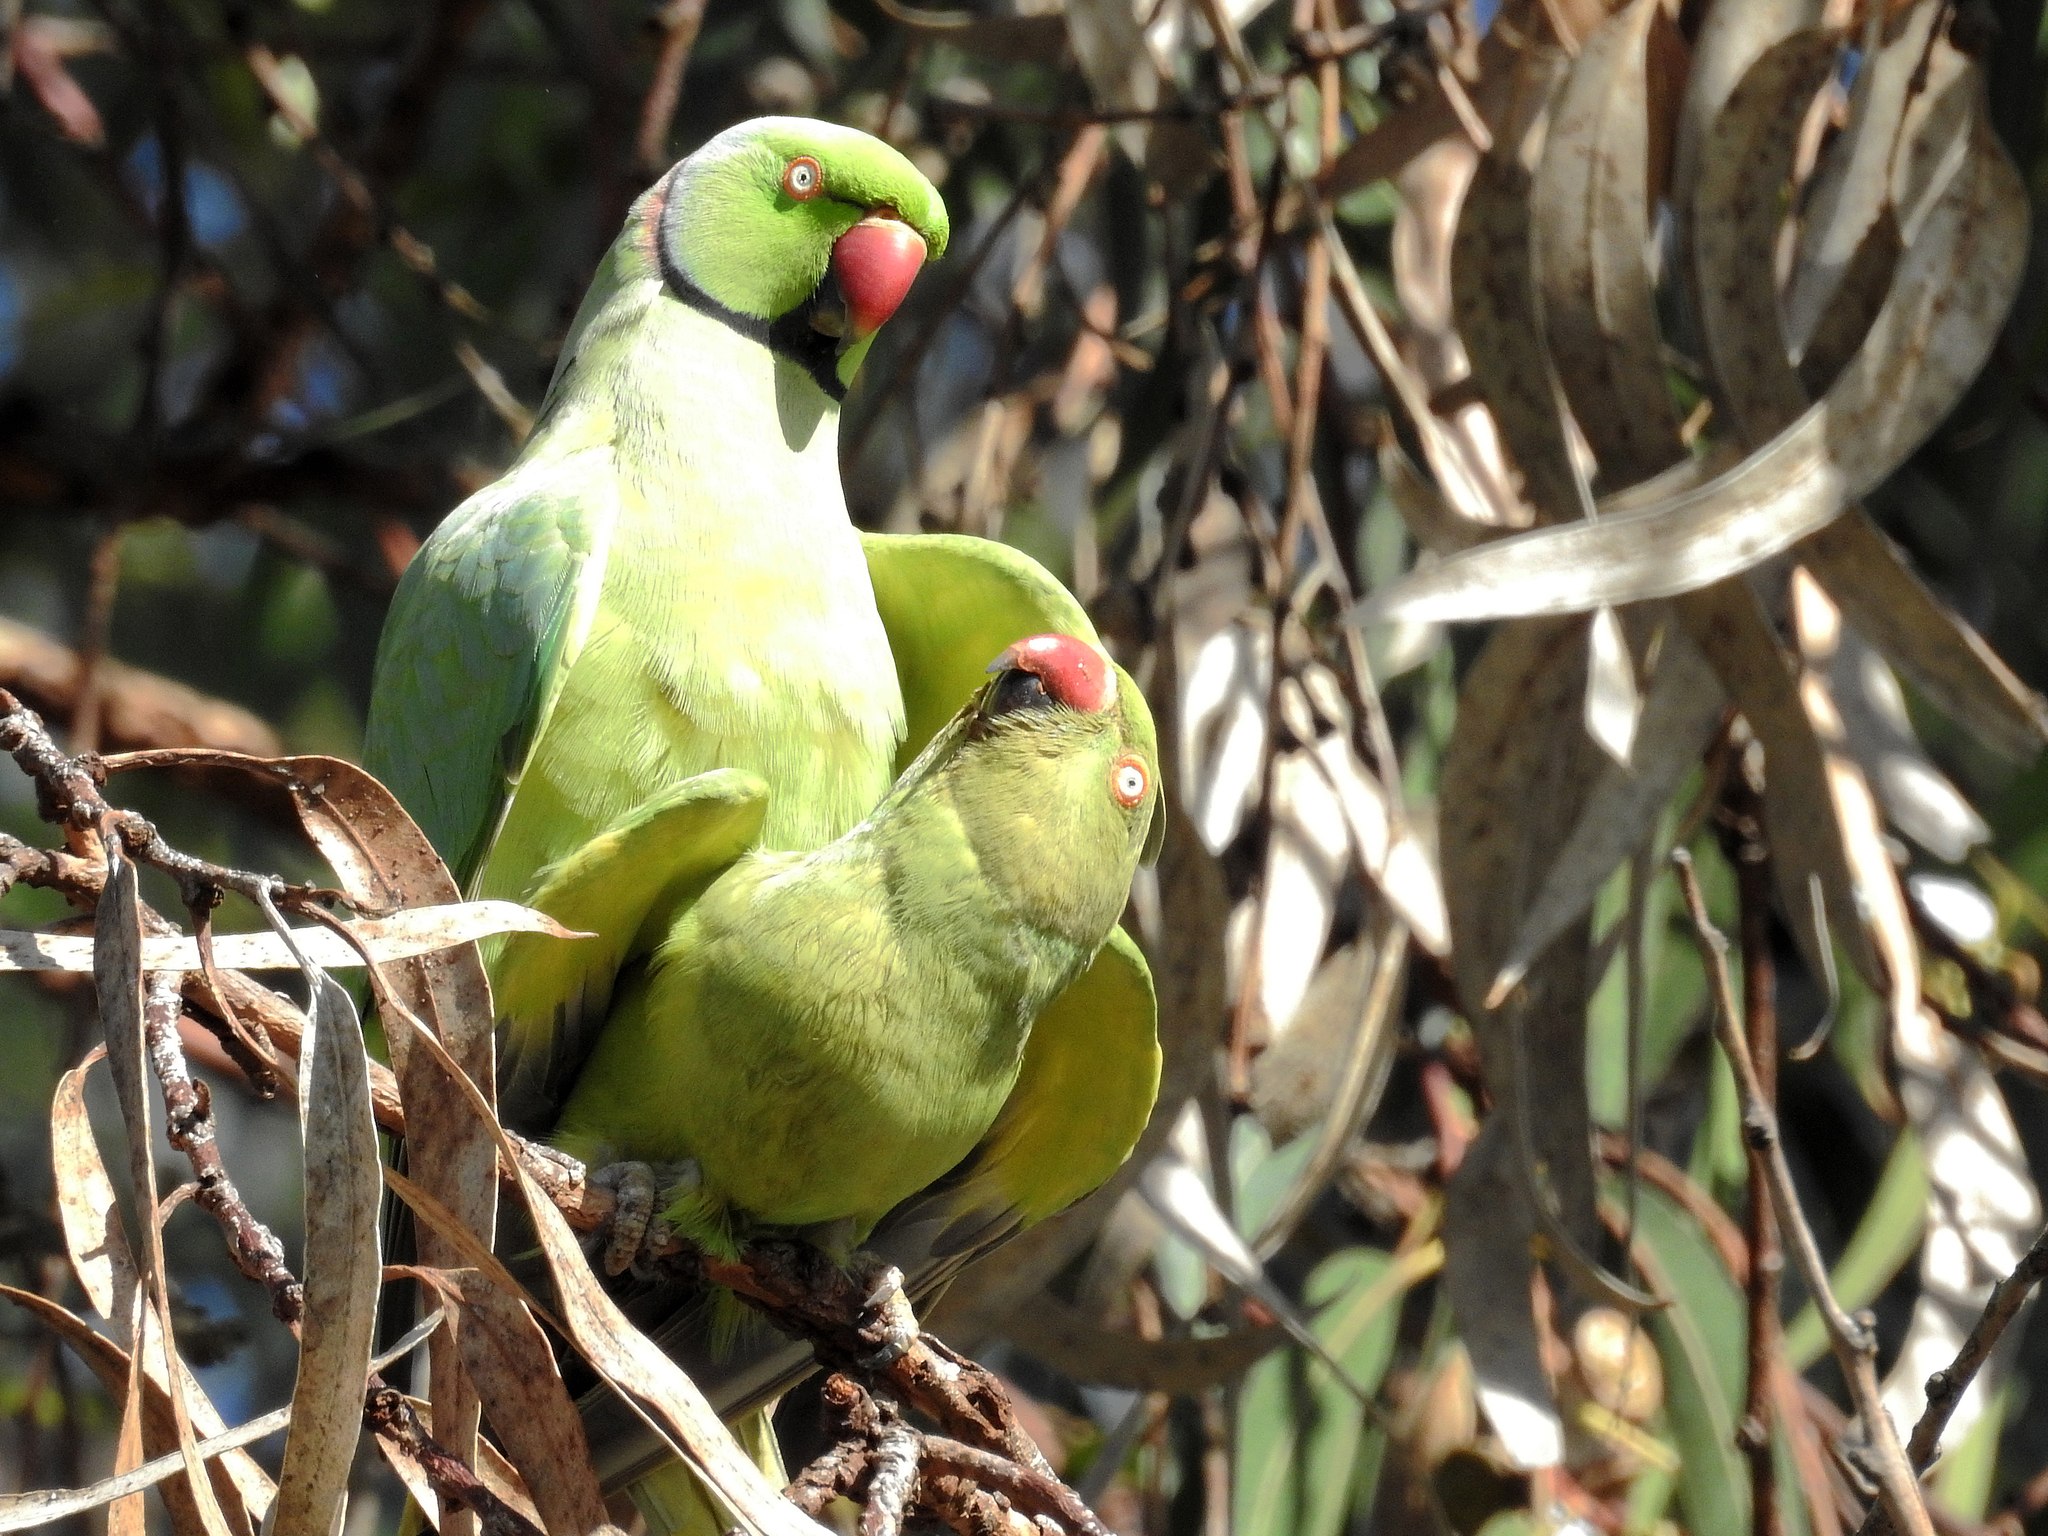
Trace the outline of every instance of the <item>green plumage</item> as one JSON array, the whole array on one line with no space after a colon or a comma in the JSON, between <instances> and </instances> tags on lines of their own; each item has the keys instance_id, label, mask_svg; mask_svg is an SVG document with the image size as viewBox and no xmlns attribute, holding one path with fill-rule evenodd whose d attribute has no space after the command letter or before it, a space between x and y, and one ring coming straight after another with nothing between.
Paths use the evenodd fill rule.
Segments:
<instances>
[{"instance_id":1,"label":"green plumage","mask_svg":"<svg viewBox=\"0 0 2048 1536\"><path fill-rule=\"evenodd\" d=\"M587 1141L656 1158L683 1146L720 1168L740 1142L778 1149L711 1181L738 1211L806 1223L826 1210L865 1229L908 1271L913 1294L991 1240L1059 1210L1102 1182L1128 1154L1150 1110L1159 1072L1151 981L1135 945L1113 926L1130 870L1123 850L1098 868L1077 844L1061 858L1099 893L1086 940L1020 914L1069 901L983 864L984 831L933 808L952 803L936 782L903 789L857 833L901 771L982 683L988 658L1028 633L1095 634L1073 597L1027 556L977 539L857 535L848 523L837 463L838 400L872 341L831 314L838 242L879 218L909 225L936 259L949 235L939 195L902 155L853 129L766 118L714 138L639 199L579 310L532 435L505 476L456 509L420 552L396 593L379 650L364 760L395 791L472 894L545 900L588 942L486 947L500 1018L499 1095L509 1124L546 1131L574 1091L569 1129ZM757 1405L788 1368L780 1359L693 1365L722 1407ZM863 944L899 968L850 991L834 958ZM724 1145L698 1122L729 1104L756 1128ZM975 970L990 932L1033 935L995 969ZM620 1434L592 1441L617 1470L654 1466ZM820 195L792 198L784 179L800 155L820 166ZM824 907L843 914L844 938L798 937ZM811 895L785 907L776 893L792 883Z\"/></svg>"},{"instance_id":2,"label":"green plumage","mask_svg":"<svg viewBox=\"0 0 2048 1536\"><path fill-rule=\"evenodd\" d=\"M776 1226L845 1225L856 1242L894 1205L951 1170L989 1131L1016 1081L1032 1021L1092 960L1117 920L1154 814L1153 793L1126 807L1112 795L1112 762L1136 757L1147 785L1156 784L1156 742L1137 687L1125 680L1115 708L1093 715L1055 705L990 716L991 685L927 748L872 817L810 855L752 851L717 876L678 917L641 976L624 987L564 1113L558 1141L588 1161L694 1159L703 1169L703 1198L691 1208ZM566 903L545 886L535 901L565 919L578 912L577 890L615 885L609 869L592 862L576 869ZM693 1236L723 1244L723 1229L692 1222ZM649 1078L674 1087L667 1095L644 1092Z\"/></svg>"}]
</instances>

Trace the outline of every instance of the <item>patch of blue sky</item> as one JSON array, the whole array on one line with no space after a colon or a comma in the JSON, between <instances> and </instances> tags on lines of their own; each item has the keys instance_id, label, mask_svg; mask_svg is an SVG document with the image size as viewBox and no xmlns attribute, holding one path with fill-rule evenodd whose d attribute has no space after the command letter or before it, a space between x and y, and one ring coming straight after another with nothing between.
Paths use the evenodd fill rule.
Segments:
<instances>
[{"instance_id":1,"label":"patch of blue sky","mask_svg":"<svg viewBox=\"0 0 2048 1536\"><path fill-rule=\"evenodd\" d=\"M183 200L193 240L202 247L216 248L234 239L247 225L246 211L229 177L204 161L188 159L183 170ZM124 173L132 191L153 218L161 204L165 174L161 146L153 134L139 138L125 160Z\"/></svg>"},{"instance_id":2,"label":"patch of blue sky","mask_svg":"<svg viewBox=\"0 0 2048 1536\"><path fill-rule=\"evenodd\" d=\"M18 361L21 353L21 330L24 307L19 283L9 266L0 263L0 377L10 372Z\"/></svg>"}]
</instances>

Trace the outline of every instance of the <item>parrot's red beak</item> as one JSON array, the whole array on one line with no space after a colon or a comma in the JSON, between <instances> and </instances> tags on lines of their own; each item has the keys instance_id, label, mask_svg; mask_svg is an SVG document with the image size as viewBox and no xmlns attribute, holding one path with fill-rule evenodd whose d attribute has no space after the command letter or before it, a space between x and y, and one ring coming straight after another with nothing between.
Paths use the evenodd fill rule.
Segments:
<instances>
[{"instance_id":1,"label":"parrot's red beak","mask_svg":"<svg viewBox=\"0 0 2048 1536\"><path fill-rule=\"evenodd\" d=\"M830 271L844 305L846 339L854 343L866 339L893 315L905 297L927 257L927 247L919 233L886 209L866 217L838 238L831 253Z\"/></svg>"}]
</instances>

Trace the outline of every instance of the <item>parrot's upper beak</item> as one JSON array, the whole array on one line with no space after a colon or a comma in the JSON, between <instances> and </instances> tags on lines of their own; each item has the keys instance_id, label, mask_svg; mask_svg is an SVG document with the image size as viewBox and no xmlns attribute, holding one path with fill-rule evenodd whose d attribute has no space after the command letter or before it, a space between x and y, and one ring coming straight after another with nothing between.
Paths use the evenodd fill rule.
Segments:
<instances>
[{"instance_id":1,"label":"parrot's upper beak","mask_svg":"<svg viewBox=\"0 0 2048 1536\"><path fill-rule=\"evenodd\" d=\"M869 215L839 237L833 247L828 273L812 311L812 326L849 344L865 340L893 315L912 285L928 254L924 239L890 210L883 209Z\"/></svg>"}]
</instances>

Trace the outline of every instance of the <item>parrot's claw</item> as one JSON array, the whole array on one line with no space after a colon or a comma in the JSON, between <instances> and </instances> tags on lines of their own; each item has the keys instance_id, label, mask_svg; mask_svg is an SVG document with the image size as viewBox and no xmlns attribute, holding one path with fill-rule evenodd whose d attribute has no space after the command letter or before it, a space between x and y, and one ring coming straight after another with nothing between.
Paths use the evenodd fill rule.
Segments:
<instances>
[{"instance_id":1,"label":"parrot's claw","mask_svg":"<svg viewBox=\"0 0 2048 1536\"><path fill-rule=\"evenodd\" d=\"M641 1275L670 1245L675 1232L671 1224L657 1209L657 1205L698 1187L702 1175L694 1161L658 1166L628 1160L603 1166L592 1175L592 1182L613 1191L618 1202L607 1228L601 1228L603 1267L608 1278L630 1271Z\"/></svg>"},{"instance_id":2,"label":"parrot's claw","mask_svg":"<svg viewBox=\"0 0 2048 1536\"><path fill-rule=\"evenodd\" d=\"M857 1255L849 1268L857 1282L866 1278L870 1283L862 1302L863 1315L857 1327L857 1336L872 1349L854 1362L864 1371L882 1371L906 1355L919 1336L920 1327L904 1290L904 1277L899 1268L866 1255Z\"/></svg>"}]
</instances>

